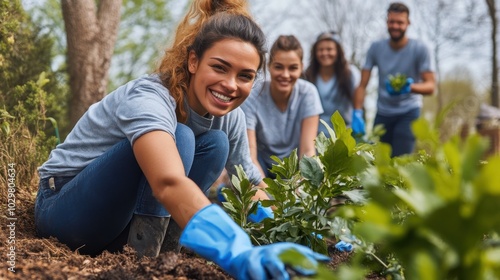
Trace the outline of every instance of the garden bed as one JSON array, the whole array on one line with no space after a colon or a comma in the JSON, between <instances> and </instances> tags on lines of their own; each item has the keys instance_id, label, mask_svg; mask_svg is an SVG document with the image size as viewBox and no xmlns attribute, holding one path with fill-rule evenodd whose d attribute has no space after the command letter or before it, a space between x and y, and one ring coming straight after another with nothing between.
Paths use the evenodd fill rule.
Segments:
<instances>
[{"instance_id":1,"label":"garden bed","mask_svg":"<svg viewBox=\"0 0 500 280\"><path fill-rule=\"evenodd\" d=\"M161 254L156 258L147 258L137 259L132 249L127 247L122 254L113 254L105 252L95 257L86 256L70 250L55 239L43 239L35 236L34 219L34 202L35 190L28 191L20 190L16 195L16 202L15 255L15 272L9 271L8 254L11 245L8 241L9 227L5 216L6 210L2 204L3 221L0 232L0 252L2 259L0 266L0 279L121 279L208 279L234 279L213 263L189 253L183 252L178 254L171 252ZM348 261L350 254L332 250L329 266L333 269L341 263ZM375 275L369 279L378 279Z\"/></svg>"}]
</instances>

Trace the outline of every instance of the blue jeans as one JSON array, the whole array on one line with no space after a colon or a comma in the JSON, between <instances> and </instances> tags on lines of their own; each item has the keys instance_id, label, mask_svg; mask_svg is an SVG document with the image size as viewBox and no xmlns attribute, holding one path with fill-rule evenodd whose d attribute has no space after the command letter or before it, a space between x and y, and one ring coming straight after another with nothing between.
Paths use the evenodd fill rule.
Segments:
<instances>
[{"instance_id":1,"label":"blue jeans","mask_svg":"<svg viewBox=\"0 0 500 280\"><path fill-rule=\"evenodd\" d=\"M116 241L120 237L128 234L128 226L133 214L140 214L164 217L169 215L163 206L153 197L151 189L136 160L129 141L125 139L118 143L98 158L93 161L75 177L63 177L41 178L35 205L35 222L37 234L42 237L54 236L73 250L79 248L79 252L86 254L98 254ZM229 149L229 143L226 134L219 130L212 130L195 137L191 129L182 124L178 124L176 132L176 144L184 166L186 174L205 192L215 181L222 171L227 160Z\"/></svg>"},{"instance_id":2,"label":"blue jeans","mask_svg":"<svg viewBox=\"0 0 500 280\"><path fill-rule=\"evenodd\" d=\"M381 138L381 142L390 144L392 148L392 157L412 153L415 147L415 138L411 128L412 122L418 119L420 115L420 108L415 108L404 114L395 116L384 116L377 114L373 125L383 124L386 132Z\"/></svg>"}]
</instances>

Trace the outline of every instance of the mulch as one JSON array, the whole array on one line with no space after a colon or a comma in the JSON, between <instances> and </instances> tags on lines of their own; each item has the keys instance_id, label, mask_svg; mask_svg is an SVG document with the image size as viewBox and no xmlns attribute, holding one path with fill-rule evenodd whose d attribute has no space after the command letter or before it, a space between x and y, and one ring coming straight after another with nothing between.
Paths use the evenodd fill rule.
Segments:
<instances>
[{"instance_id":1,"label":"mulch","mask_svg":"<svg viewBox=\"0 0 500 280\"><path fill-rule=\"evenodd\" d=\"M171 252L162 253L156 258L145 257L138 259L131 247L125 247L122 253L112 253L106 252L94 257L79 254L78 251L72 251L63 244L59 243L55 238L47 239L35 236L34 213L34 201L37 189L33 190L21 190L16 193L15 226L15 238L9 238L12 231L8 226L11 221L8 220L5 193L0 195L2 199L1 214L3 222L0 226L0 254L2 258L0 265L0 279L59 279L63 280L90 279L118 279L122 280L133 279L155 280L166 279L194 279L198 280L205 279L234 279L213 263L188 252L175 253ZM350 253L336 251L330 254L332 259L329 265L333 269L340 264L349 261ZM15 257L13 257L10 249L11 245L15 245ZM9 263L11 258L15 261L14 272L10 271L13 263ZM14 239L16 244L9 243Z\"/></svg>"}]
</instances>

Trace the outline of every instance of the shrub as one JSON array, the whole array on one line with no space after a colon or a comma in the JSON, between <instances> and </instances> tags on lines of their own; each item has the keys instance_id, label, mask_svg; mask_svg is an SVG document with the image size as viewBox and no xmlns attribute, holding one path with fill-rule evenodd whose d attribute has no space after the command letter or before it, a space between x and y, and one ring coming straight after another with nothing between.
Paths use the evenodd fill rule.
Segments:
<instances>
[{"instance_id":1,"label":"shrub","mask_svg":"<svg viewBox=\"0 0 500 280\"><path fill-rule=\"evenodd\" d=\"M275 159L277 163L272 170L277 176L276 180L265 179L269 187L268 191L275 198L262 204L276 207L274 220L266 219L260 224L247 223L244 217L255 210L256 204L251 198L255 190L241 172L238 178L233 178L237 192L224 191L229 201L224 204L233 217L239 212L239 222L247 231L255 243L271 243L281 241L291 241L312 247L316 251L325 252L324 244L313 233L336 237L354 244L355 252L350 263L342 265L334 272L319 267L315 279L362 279L368 271L378 271L392 279L500 279L500 213L497 209L500 204L500 156L484 157L489 143L478 135L470 135L464 142L457 135L442 143L437 129L421 118L412 125L420 149L414 154L390 158L390 147L382 142L372 145L355 143L339 117L334 115L332 119L335 132L330 139L320 135L317 140L318 156L298 160L295 152L284 160ZM330 199L345 194L350 202L329 215ZM288 263L308 262L293 252L286 252L280 257Z\"/></svg>"},{"instance_id":2,"label":"shrub","mask_svg":"<svg viewBox=\"0 0 500 280\"><path fill-rule=\"evenodd\" d=\"M55 128L46 120L48 115L62 120L64 112L63 92L63 88L50 70L51 50L52 39L47 35L40 35L38 28L34 27L22 9L19 0L0 0L0 64L0 159L2 163L2 174L0 181L2 198L7 192L2 189L7 186L7 163L15 163L17 187L31 187L36 177L36 169L48 156L49 151L55 147L56 141L54 137Z\"/></svg>"}]
</instances>

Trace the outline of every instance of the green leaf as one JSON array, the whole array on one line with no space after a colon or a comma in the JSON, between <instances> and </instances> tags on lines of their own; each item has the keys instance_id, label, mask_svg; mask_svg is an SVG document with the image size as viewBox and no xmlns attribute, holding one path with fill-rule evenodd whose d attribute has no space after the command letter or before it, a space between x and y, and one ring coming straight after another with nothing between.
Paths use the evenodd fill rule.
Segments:
<instances>
[{"instance_id":1,"label":"green leaf","mask_svg":"<svg viewBox=\"0 0 500 280\"><path fill-rule=\"evenodd\" d=\"M469 229L472 235L473 232L474 237L482 236L485 232L494 231L500 234L500 211L497 210L500 202L500 194L492 195L486 194L481 196L479 200L475 204L476 208L470 220L471 220L470 225L474 227Z\"/></svg>"},{"instance_id":2,"label":"green leaf","mask_svg":"<svg viewBox=\"0 0 500 280\"><path fill-rule=\"evenodd\" d=\"M477 225L474 221L467 217L463 217L460 212L461 208L460 202L454 201L436 209L426 217L422 226L431 230L451 248L456 251L459 255L464 254L471 246L474 247L480 239L485 230L480 228L473 228ZM474 232L477 234L470 234Z\"/></svg>"},{"instance_id":3,"label":"green leaf","mask_svg":"<svg viewBox=\"0 0 500 280\"><path fill-rule=\"evenodd\" d=\"M478 188L480 190L486 194L500 195L500 157L496 156L488 159L488 163L483 166L481 171L478 177L477 183L475 184Z\"/></svg>"},{"instance_id":4,"label":"green leaf","mask_svg":"<svg viewBox=\"0 0 500 280\"><path fill-rule=\"evenodd\" d=\"M346 134L346 125L344 120L338 111L335 111L331 117L331 121L333 125L333 129L337 135L337 136L340 135ZM349 135L350 137L350 132Z\"/></svg>"},{"instance_id":5,"label":"green leaf","mask_svg":"<svg viewBox=\"0 0 500 280\"><path fill-rule=\"evenodd\" d=\"M279 258L287 265L291 266L293 269L293 267L312 272L312 273L316 272L318 268L317 264L313 263L305 256L301 254L298 250L294 249L286 249L288 250L284 250L280 255L279 253Z\"/></svg>"},{"instance_id":6,"label":"green leaf","mask_svg":"<svg viewBox=\"0 0 500 280\"><path fill-rule=\"evenodd\" d=\"M355 208L358 216L362 221L362 222L353 225L353 231L354 235L366 239L367 241L377 243L377 242L386 241L387 238L394 236L399 236L403 233L400 227L394 224L391 217L392 215L391 211L386 207L373 203L369 203L361 208Z\"/></svg>"},{"instance_id":7,"label":"green leaf","mask_svg":"<svg viewBox=\"0 0 500 280\"><path fill-rule=\"evenodd\" d=\"M2 132L7 136L11 135L10 134L10 124L6 121L4 121L1 126Z\"/></svg>"},{"instance_id":8,"label":"green leaf","mask_svg":"<svg viewBox=\"0 0 500 280\"><path fill-rule=\"evenodd\" d=\"M407 273L408 279L418 279L439 280L443 279L441 273L439 273L438 260L434 259L429 253L425 251L420 250L413 253L414 254L408 268L407 269Z\"/></svg>"},{"instance_id":9,"label":"green leaf","mask_svg":"<svg viewBox=\"0 0 500 280\"><path fill-rule=\"evenodd\" d=\"M50 80L46 78L46 74L47 73L44 72L40 73L39 77L36 83L40 88L44 88L42 87L51 81Z\"/></svg>"},{"instance_id":10,"label":"green leaf","mask_svg":"<svg viewBox=\"0 0 500 280\"><path fill-rule=\"evenodd\" d=\"M330 137L329 137L333 142L337 139L335 131L330 127L328 123L321 119L320 120L321 124L324 125L329 133ZM322 134L324 135L323 131ZM326 134L325 137L327 137Z\"/></svg>"},{"instance_id":11,"label":"green leaf","mask_svg":"<svg viewBox=\"0 0 500 280\"><path fill-rule=\"evenodd\" d=\"M485 262L491 265L497 266L497 269L500 263L500 247L497 247L493 248L488 248L484 253L484 254L483 258Z\"/></svg>"},{"instance_id":12,"label":"green leaf","mask_svg":"<svg viewBox=\"0 0 500 280\"><path fill-rule=\"evenodd\" d=\"M353 267L346 264L344 264L339 267L336 271L336 277L334 278L326 278L329 275L325 275L325 278L317 278L318 279L322 279L326 280L329 279L350 280L354 280L367 279L365 276L367 273L366 269L356 266Z\"/></svg>"},{"instance_id":13,"label":"green leaf","mask_svg":"<svg viewBox=\"0 0 500 280\"><path fill-rule=\"evenodd\" d=\"M323 179L323 171L320 165L317 160L313 157L303 156L299 164L300 172L303 177L311 182L314 186L318 187L321 183Z\"/></svg>"},{"instance_id":14,"label":"green leaf","mask_svg":"<svg viewBox=\"0 0 500 280\"><path fill-rule=\"evenodd\" d=\"M367 192L361 189L355 189L353 190L343 191L342 193L346 196L354 203L359 203L361 204L366 202L367 200Z\"/></svg>"},{"instance_id":15,"label":"green leaf","mask_svg":"<svg viewBox=\"0 0 500 280\"><path fill-rule=\"evenodd\" d=\"M316 138L315 145L317 152L319 155L323 155L327 149L330 144L332 143L330 139L326 137L324 133L322 131Z\"/></svg>"},{"instance_id":16,"label":"green leaf","mask_svg":"<svg viewBox=\"0 0 500 280\"><path fill-rule=\"evenodd\" d=\"M416 137L419 148L424 150L431 154L434 154L439 144L439 137L434 129L430 125L428 121L422 118L420 118L412 123L412 130Z\"/></svg>"},{"instance_id":17,"label":"green leaf","mask_svg":"<svg viewBox=\"0 0 500 280\"><path fill-rule=\"evenodd\" d=\"M488 143L487 140L477 135L473 135L467 139L464 153L464 157L462 163L462 168L461 172L463 177L463 180L467 182L471 180L476 176L480 161L486 151L488 147Z\"/></svg>"},{"instance_id":18,"label":"green leaf","mask_svg":"<svg viewBox=\"0 0 500 280\"><path fill-rule=\"evenodd\" d=\"M408 190L400 189L402 188L395 189L394 193L403 200L416 212L420 215L426 215L438 207L443 203L442 199L437 196L435 192L435 188L433 179L422 165L418 164L412 164L400 169L401 174L408 182Z\"/></svg>"}]
</instances>

